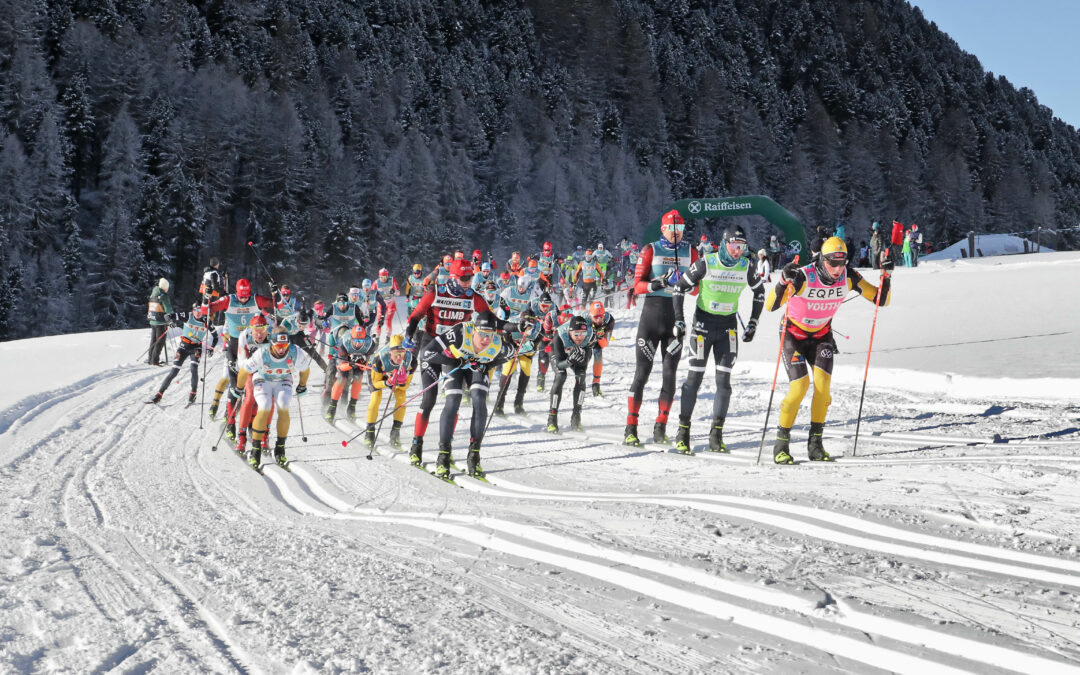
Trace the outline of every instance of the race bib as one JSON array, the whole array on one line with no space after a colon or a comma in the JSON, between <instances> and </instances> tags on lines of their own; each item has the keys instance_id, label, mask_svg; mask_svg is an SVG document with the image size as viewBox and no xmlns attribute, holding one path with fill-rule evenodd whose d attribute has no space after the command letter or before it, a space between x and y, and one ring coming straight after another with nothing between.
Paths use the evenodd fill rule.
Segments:
<instances>
[{"instance_id":1,"label":"race bib","mask_svg":"<svg viewBox=\"0 0 1080 675\"><path fill-rule=\"evenodd\" d=\"M709 310L714 313L731 313L734 309L734 303L726 302L709 301Z\"/></svg>"}]
</instances>

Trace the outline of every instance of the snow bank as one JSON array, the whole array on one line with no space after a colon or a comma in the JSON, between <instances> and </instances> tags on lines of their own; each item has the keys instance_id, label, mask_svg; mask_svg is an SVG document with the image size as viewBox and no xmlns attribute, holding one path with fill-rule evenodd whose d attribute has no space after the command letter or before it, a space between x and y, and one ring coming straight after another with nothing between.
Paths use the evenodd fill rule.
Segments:
<instances>
[{"instance_id":1,"label":"snow bank","mask_svg":"<svg viewBox=\"0 0 1080 675\"><path fill-rule=\"evenodd\" d=\"M976 235L975 239L976 257L981 250L983 257L1029 253L1036 251L1036 242L1012 235L1006 234L990 234L988 235ZM920 257L920 261L947 260L962 259L964 255L961 251L967 251L969 241L965 238L944 249ZM1040 247L1040 253L1051 253L1055 251L1044 244ZM1026 241L1029 250L1024 250Z\"/></svg>"}]
</instances>

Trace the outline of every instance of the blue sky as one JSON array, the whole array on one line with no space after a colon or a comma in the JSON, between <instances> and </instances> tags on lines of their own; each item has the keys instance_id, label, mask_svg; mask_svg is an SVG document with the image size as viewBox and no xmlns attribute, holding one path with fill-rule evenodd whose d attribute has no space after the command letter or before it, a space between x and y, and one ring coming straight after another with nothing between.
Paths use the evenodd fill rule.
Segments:
<instances>
[{"instance_id":1,"label":"blue sky","mask_svg":"<svg viewBox=\"0 0 1080 675\"><path fill-rule=\"evenodd\" d=\"M1017 88L1026 87L1034 91L1040 103L1052 109L1056 117L1080 129L1080 80L1076 63L1080 63L1080 36L1076 33L1080 22L1080 0L908 0L922 11L924 16L955 40L961 49L976 56L985 70L1004 76Z\"/></svg>"}]
</instances>

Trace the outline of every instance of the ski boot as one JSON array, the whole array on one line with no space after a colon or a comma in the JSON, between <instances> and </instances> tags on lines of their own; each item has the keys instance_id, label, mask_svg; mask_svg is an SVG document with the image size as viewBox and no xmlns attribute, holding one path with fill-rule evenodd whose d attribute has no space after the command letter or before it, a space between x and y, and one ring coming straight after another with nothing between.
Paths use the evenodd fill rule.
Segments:
<instances>
[{"instance_id":1,"label":"ski boot","mask_svg":"<svg viewBox=\"0 0 1080 675\"><path fill-rule=\"evenodd\" d=\"M637 425L631 424L627 424L624 429L624 444L629 446L638 447L642 447L642 444L637 434Z\"/></svg>"},{"instance_id":2,"label":"ski boot","mask_svg":"<svg viewBox=\"0 0 1080 675\"><path fill-rule=\"evenodd\" d=\"M603 397L603 394L601 390L599 381L592 384L592 397Z\"/></svg>"},{"instance_id":3,"label":"ski boot","mask_svg":"<svg viewBox=\"0 0 1080 675\"><path fill-rule=\"evenodd\" d=\"M467 456L467 472L469 476L480 479L485 479L485 473L480 466L480 459L479 444L470 438L470 445Z\"/></svg>"},{"instance_id":4,"label":"ski boot","mask_svg":"<svg viewBox=\"0 0 1080 675\"><path fill-rule=\"evenodd\" d=\"M435 475L440 478L446 480L450 480L451 447L451 443L440 443L439 448L436 466Z\"/></svg>"},{"instance_id":5,"label":"ski boot","mask_svg":"<svg viewBox=\"0 0 1080 675\"><path fill-rule=\"evenodd\" d=\"M209 407L208 416L210 421L214 421L217 413L218 407L218 402L212 402Z\"/></svg>"},{"instance_id":6,"label":"ski boot","mask_svg":"<svg viewBox=\"0 0 1080 675\"><path fill-rule=\"evenodd\" d=\"M493 414L500 417L505 417L504 406L502 402L498 402L494 408Z\"/></svg>"},{"instance_id":7,"label":"ski boot","mask_svg":"<svg viewBox=\"0 0 1080 675\"><path fill-rule=\"evenodd\" d=\"M584 431L584 428L581 422L581 409L574 409L572 412L570 426L572 430L577 431Z\"/></svg>"},{"instance_id":8,"label":"ski boot","mask_svg":"<svg viewBox=\"0 0 1080 675\"><path fill-rule=\"evenodd\" d=\"M350 400L346 410L347 417L350 422L355 422L356 416L356 411L357 399L354 398Z\"/></svg>"},{"instance_id":9,"label":"ski boot","mask_svg":"<svg viewBox=\"0 0 1080 675\"><path fill-rule=\"evenodd\" d=\"M364 442L369 448L375 446L376 434L376 429L374 423L367 424L364 433Z\"/></svg>"},{"instance_id":10,"label":"ski boot","mask_svg":"<svg viewBox=\"0 0 1080 675\"><path fill-rule=\"evenodd\" d=\"M235 421L231 421L226 423L225 430L225 436L228 440L232 442L236 442L237 438L236 428L235 425Z\"/></svg>"},{"instance_id":11,"label":"ski boot","mask_svg":"<svg viewBox=\"0 0 1080 675\"><path fill-rule=\"evenodd\" d=\"M525 413L523 402L515 401L514 408L514 413L520 415L526 414Z\"/></svg>"},{"instance_id":12,"label":"ski boot","mask_svg":"<svg viewBox=\"0 0 1080 675\"><path fill-rule=\"evenodd\" d=\"M810 433L808 441L808 455L810 461L833 461L829 454L825 450L823 446L822 438L824 423L816 423L812 422L810 426Z\"/></svg>"},{"instance_id":13,"label":"ski boot","mask_svg":"<svg viewBox=\"0 0 1080 675\"><path fill-rule=\"evenodd\" d=\"M400 433L402 425L402 422L394 421L391 428L389 439L390 445L396 449L401 449Z\"/></svg>"},{"instance_id":14,"label":"ski boot","mask_svg":"<svg viewBox=\"0 0 1080 675\"><path fill-rule=\"evenodd\" d=\"M559 433L558 421L557 416L557 412L549 412L547 423L546 430L549 433L555 434Z\"/></svg>"},{"instance_id":15,"label":"ski boot","mask_svg":"<svg viewBox=\"0 0 1080 675\"><path fill-rule=\"evenodd\" d=\"M410 450L409 461L412 466L422 467L422 454L423 438L414 436Z\"/></svg>"},{"instance_id":16,"label":"ski boot","mask_svg":"<svg viewBox=\"0 0 1080 675\"><path fill-rule=\"evenodd\" d=\"M722 438L723 420L713 420L713 426L709 436L709 450L712 452L727 453L728 450Z\"/></svg>"},{"instance_id":17,"label":"ski boot","mask_svg":"<svg viewBox=\"0 0 1080 675\"><path fill-rule=\"evenodd\" d=\"M690 444L690 426L689 422L684 422L680 419L675 439L675 449L680 453L690 455L692 451Z\"/></svg>"},{"instance_id":18,"label":"ski boot","mask_svg":"<svg viewBox=\"0 0 1080 675\"><path fill-rule=\"evenodd\" d=\"M273 453L274 458L277 465L283 468L288 468L289 462L285 455L285 446L286 438L279 437L276 441Z\"/></svg>"},{"instance_id":19,"label":"ski boot","mask_svg":"<svg viewBox=\"0 0 1080 675\"><path fill-rule=\"evenodd\" d=\"M537 392L543 392L545 387L545 373L540 372L537 376L537 386L536 388Z\"/></svg>"},{"instance_id":20,"label":"ski boot","mask_svg":"<svg viewBox=\"0 0 1080 675\"><path fill-rule=\"evenodd\" d=\"M653 431L653 442L659 444L668 444L669 440L666 434L666 423L656 422L655 421Z\"/></svg>"},{"instance_id":21,"label":"ski boot","mask_svg":"<svg viewBox=\"0 0 1080 675\"><path fill-rule=\"evenodd\" d=\"M774 447L774 462L777 464L785 464L789 465L794 464L793 458L790 454L790 428L778 427L777 435Z\"/></svg>"},{"instance_id":22,"label":"ski boot","mask_svg":"<svg viewBox=\"0 0 1080 675\"><path fill-rule=\"evenodd\" d=\"M252 448L247 453L248 464L253 468L257 470L259 469L261 457L261 441L259 442L253 442Z\"/></svg>"},{"instance_id":23,"label":"ski boot","mask_svg":"<svg viewBox=\"0 0 1080 675\"><path fill-rule=\"evenodd\" d=\"M246 430L241 430L237 436L234 445L235 452L242 456L246 453L245 452L247 441Z\"/></svg>"},{"instance_id":24,"label":"ski boot","mask_svg":"<svg viewBox=\"0 0 1080 675\"><path fill-rule=\"evenodd\" d=\"M324 419L333 425L335 419L338 401L334 400L331 400L328 406L324 415Z\"/></svg>"},{"instance_id":25,"label":"ski boot","mask_svg":"<svg viewBox=\"0 0 1080 675\"><path fill-rule=\"evenodd\" d=\"M148 401L149 403L156 404L160 402L162 398L162 392L161 391L155 393L153 397Z\"/></svg>"},{"instance_id":26,"label":"ski boot","mask_svg":"<svg viewBox=\"0 0 1080 675\"><path fill-rule=\"evenodd\" d=\"M192 390L189 394L188 399L188 405L190 405L194 404L197 396L197 392L196 390Z\"/></svg>"}]
</instances>

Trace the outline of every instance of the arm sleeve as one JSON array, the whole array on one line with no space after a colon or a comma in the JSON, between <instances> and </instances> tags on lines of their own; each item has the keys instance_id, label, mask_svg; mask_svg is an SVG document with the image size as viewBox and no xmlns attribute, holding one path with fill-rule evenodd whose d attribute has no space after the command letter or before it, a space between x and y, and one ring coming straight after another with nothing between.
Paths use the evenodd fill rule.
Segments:
<instances>
[{"instance_id":1,"label":"arm sleeve","mask_svg":"<svg viewBox=\"0 0 1080 675\"><path fill-rule=\"evenodd\" d=\"M162 304L164 308L166 314L170 314L174 313L170 296L167 292L162 292L160 296Z\"/></svg>"},{"instance_id":2,"label":"arm sleeve","mask_svg":"<svg viewBox=\"0 0 1080 675\"><path fill-rule=\"evenodd\" d=\"M634 292L638 295L644 295L651 291L650 287L653 249L651 245L643 248L635 267L634 278Z\"/></svg>"},{"instance_id":3,"label":"arm sleeve","mask_svg":"<svg viewBox=\"0 0 1080 675\"><path fill-rule=\"evenodd\" d=\"M208 304L209 312L214 313L227 310L230 305L230 296L226 296Z\"/></svg>"},{"instance_id":4,"label":"arm sleeve","mask_svg":"<svg viewBox=\"0 0 1080 675\"><path fill-rule=\"evenodd\" d=\"M753 293L753 299L751 313L751 320L756 321L759 317L764 306L765 301L764 284L761 278L757 276L755 265L752 260L747 272L747 281Z\"/></svg>"},{"instance_id":5,"label":"arm sleeve","mask_svg":"<svg viewBox=\"0 0 1080 675\"><path fill-rule=\"evenodd\" d=\"M848 277L848 286L849 290L855 290L863 297L871 302L878 302L878 287L868 282L854 267L849 267L847 271ZM881 294L880 306L888 306L891 299L891 276L883 276L880 284Z\"/></svg>"},{"instance_id":6,"label":"arm sleeve","mask_svg":"<svg viewBox=\"0 0 1080 675\"><path fill-rule=\"evenodd\" d=\"M795 295L801 292L806 282L805 275L800 268L796 273L796 277L791 286L794 290L791 294L786 293L789 285L783 281L778 282L770 291L765 301L765 306L767 310L771 312L777 310L786 303L791 295Z\"/></svg>"},{"instance_id":7,"label":"arm sleeve","mask_svg":"<svg viewBox=\"0 0 1080 675\"><path fill-rule=\"evenodd\" d=\"M255 298L256 304L259 309L272 312L274 309L274 304L272 298L262 295L256 295Z\"/></svg>"},{"instance_id":8,"label":"arm sleeve","mask_svg":"<svg viewBox=\"0 0 1080 675\"><path fill-rule=\"evenodd\" d=\"M672 298L677 317L683 316L685 293L695 288L698 283L704 276L707 266L704 260L699 258L693 262L689 268L681 277L672 291Z\"/></svg>"}]
</instances>

